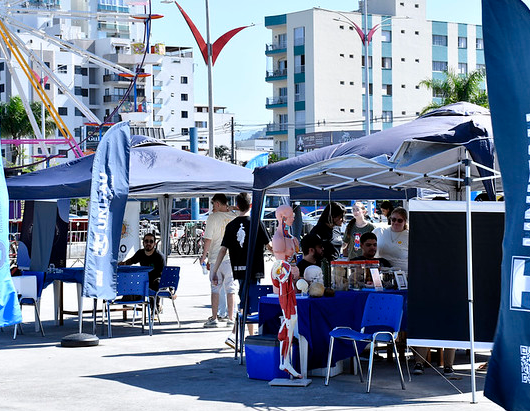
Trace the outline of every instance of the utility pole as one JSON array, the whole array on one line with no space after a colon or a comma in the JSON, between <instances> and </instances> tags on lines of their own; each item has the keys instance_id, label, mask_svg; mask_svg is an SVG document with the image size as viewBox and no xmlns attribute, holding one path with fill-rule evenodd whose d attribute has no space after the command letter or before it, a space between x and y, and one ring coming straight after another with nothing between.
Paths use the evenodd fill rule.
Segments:
<instances>
[{"instance_id":1,"label":"utility pole","mask_svg":"<svg viewBox=\"0 0 530 411\"><path fill-rule=\"evenodd\" d=\"M235 133L234 122L234 118L232 115L231 120L231 159L233 164L236 164L235 151Z\"/></svg>"},{"instance_id":2,"label":"utility pole","mask_svg":"<svg viewBox=\"0 0 530 411\"><path fill-rule=\"evenodd\" d=\"M209 3L208 0L205 0L206 14L207 45L207 57L208 79L208 113L209 146L209 156L215 159L214 138L214 122L213 109L214 111L213 102L213 91L212 68L212 47L210 39L209 7Z\"/></svg>"},{"instance_id":3,"label":"utility pole","mask_svg":"<svg viewBox=\"0 0 530 411\"><path fill-rule=\"evenodd\" d=\"M363 0L363 29L364 37L363 41L365 61L365 113L365 129L366 135L370 135L370 125L371 121L370 116L370 107L369 84L369 44L368 35L369 31L368 26L367 0Z\"/></svg>"}]
</instances>

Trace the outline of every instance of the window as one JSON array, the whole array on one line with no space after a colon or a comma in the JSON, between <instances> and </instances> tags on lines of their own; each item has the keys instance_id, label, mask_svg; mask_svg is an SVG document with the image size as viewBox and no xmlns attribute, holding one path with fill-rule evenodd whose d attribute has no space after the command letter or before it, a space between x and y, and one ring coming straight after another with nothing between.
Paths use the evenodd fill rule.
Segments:
<instances>
[{"instance_id":1,"label":"window","mask_svg":"<svg viewBox=\"0 0 530 411\"><path fill-rule=\"evenodd\" d=\"M180 79L180 83L183 84L188 84L188 77L186 76L181 76Z\"/></svg>"},{"instance_id":2,"label":"window","mask_svg":"<svg viewBox=\"0 0 530 411\"><path fill-rule=\"evenodd\" d=\"M382 60L382 68L385 69L391 69L392 67L392 58L388 57L383 57Z\"/></svg>"},{"instance_id":3,"label":"window","mask_svg":"<svg viewBox=\"0 0 530 411\"><path fill-rule=\"evenodd\" d=\"M46 83L44 86L45 91L46 90L50 90L51 86L50 83Z\"/></svg>"},{"instance_id":4,"label":"window","mask_svg":"<svg viewBox=\"0 0 530 411\"><path fill-rule=\"evenodd\" d=\"M421 61L419 59L415 59L415 62L418 63Z\"/></svg>"},{"instance_id":5,"label":"window","mask_svg":"<svg viewBox=\"0 0 530 411\"><path fill-rule=\"evenodd\" d=\"M306 114L304 110L300 111L295 111L295 128L299 129L301 128L305 128L306 116Z\"/></svg>"},{"instance_id":6,"label":"window","mask_svg":"<svg viewBox=\"0 0 530 411\"><path fill-rule=\"evenodd\" d=\"M436 71L439 72L447 71L448 65L448 63L443 61L433 61L432 64L432 70L436 72Z\"/></svg>"},{"instance_id":7,"label":"window","mask_svg":"<svg viewBox=\"0 0 530 411\"><path fill-rule=\"evenodd\" d=\"M406 61L405 58L401 58L401 62L405 62Z\"/></svg>"},{"instance_id":8,"label":"window","mask_svg":"<svg viewBox=\"0 0 530 411\"><path fill-rule=\"evenodd\" d=\"M444 94L442 90L438 89L433 89L433 93L432 93L434 98L443 98L444 96Z\"/></svg>"},{"instance_id":9,"label":"window","mask_svg":"<svg viewBox=\"0 0 530 411\"><path fill-rule=\"evenodd\" d=\"M57 72L62 74L66 74L68 73L68 69L67 65L58 65L57 70Z\"/></svg>"},{"instance_id":10,"label":"window","mask_svg":"<svg viewBox=\"0 0 530 411\"><path fill-rule=\"evenodd\" d=\"M350 113L354 113L354 109L350 109Z\"/></svg>"},{"instance_id":11,"label":"window","mask_svg":"<svg viewBox=\"0 0 530 411\"><path fill-rule=\"evenodd\" d=\"M305 44L305 28L303 27L297 27L299 28L294 28L294 46L300 46Z\"/></svg>"},{"instance_id":12,"label":"window","mask_svg":"<svg viewBox=\"0 0 530 411\"><path fill-rule=\"evenodd\" d=\"M196 121L195 123L195 127L198 128L207 128L207 121Z\"/></svg>"},{"instance_id":13,"label":"window","mask_svg":"<svg viewBox=\"0 0 530 411\"><path fill-rule=\"evenodd\" d=\"M78 75L87 76L88 74L88 72L87 68L84 68L80 66L75 65L77 66L74 66L74 73Z\"/></svg>"},{"instance_id":14,"label":"window","mask_svg":"<svg viewBox=\"0 0 530 411\"><path fill-rule=\"evenodd\" d=\"M68 150L58 150L58 155L61 157L67 157L68 155ZM78 136L76 135L75 137L80 137L80 135Z\"/></svg>"},{"instance_id":15,"label":"window","mask_svg":"<svg viewBox=\"0 0 530 411\"><path fill-rule=\"evenodd\" d=\"M185 136L189 135L189 128L181 128L181 135Z\"/></svg>"},{"instance_id":16,"label":"window","mask_svg":"<svg viewBox=\"0 0 530 411\"><path fill-rule=\"evenodd\" d=\"M401 31L401 34L405 34L405 30L403 28Z\"/></svg>"},{"instance_id":17,"label":"window","mask_svg":"<svg viewBox=\"0 0 530 411\"><path fill-rule=\"evenodd\" d=\"M287 46L287 34L285 33L278 35L278 47L281 49L285 49Z\"/></svg>"},{"instance_id":18,"label":"window","mask_svg":"<svg viewBox=\"0 0 530 411\"><path fill-rule=\"evenodd\" d=\"M406 115L406 111L402 111L401 114L401 115L405 116Z\"/></svg>"},{"instance_id":19,"label":"window","mask_svg":"<svg viewBox=\"0 0 530 411\"><path fill-rule=\"evenodd\" d=\"M82 95L82 88L79 86L75 86L74 89L74 95Z\"/></svg>"},{"instance_id":20,"label":"window","mask_svg":"<svg viewBox=\"0 0 530 411\"><path fill-rule=\"evenodd\" d=\"M68 108L66 107L59 107L58 110L58 114L62 116L64 116L68 115Z\"/></svg>"},{"instance_id":21,"label":"window","mask_svg":"<svg viewBox=\"0 0 530 411\"><path fill-rule=\"evenodd\" d=\"M181 101L188 101L188 94L184 93L182 93L181 96Z\"/></svg>"},{"instance_id":22,"label":"window","mask_svg":"<svg viewBox=\"0 0 530 411\"><path fill-rule=\"evenodd\" d=\"M355 82L351 81L348 83L353 86L355 84L353 83Z\"/></svg>"},{"instance_id":23,"label":"window","mask_svg":"<svg viewBox=\"0 0 530 411\"><path fill-rule=\"evenodd\" d=\"M341 112L345 112L345 108L341 108L340 110Z\"/></svg>"},{"instance_id":24,"label":"window","mask_svg":"<svg viewBox=\"0 0 530 411\"><path fill-rule=\"evenodd\" d=\"M188 111L181 111L181 118L188 118Z\"/></svg>"},{"instance_id":25,"label":"window","mask_svg":"<svg viewBox=\"0 0 530 411\"><path fill-rule=\"evenodd\" d=\"M305 101L305 83L295 83L295 102L301 101Z\"/></svg>"},{"instance_id":26,"label":"window","mask_svg":"<svg viewBox=\"0 0 530 411\"><path fill-rule=\"evenodd\" d=\"M391 42L392 36L392 32L388 30L382 30L381 32L382 38L382 42Z\"/></svg>"},{"instance_id":27,"label":"window","mask_svg":"<svg viewBox=\"0 0 530 411\"><path fill-rule=\"evenodd\" d=\"M467 38L465 37L458 37L458 48L462 49L466 49L467 47Z\"/></svg>"},{"instance_id":28,"label":"window","mask_svg":"<svg viewBox=\"0 0 530 411\"><path fill-rule=\"evenodd\" d=\"M6 92L5 91L5 86L4 84L0 84L0 93Z\"/></svg>"},{"instance_id":29,"label":"window","mask_svg":"<svg viewBox=\"0 0 530 411\"><path fill-rule=\"evenodd\" d=\"M372 66L372 56L369 56L368 59L368 67L371 68ZM365 65L365 58L366 57L362 56L362 62L361 60L362 66L363 68Z\"/></svg>"},{"instance_id":30,"label":"window","mask_svg":"<svg viewBox=\"0 0 530 411\"><path fill-rule=\"evenodd\" d=\"M373 93L373 84L371 83L369 83L369 94L372 95ZM366 93L365 88L365 83L362 84L363 91L364 95Z\"/></svg>"},{"instance_id":31,"label":"window","mask_svg":"<svg viewBox=\"0 0 530 411\"><path fill-rule=\"evenodd\" d=\"M4 62L0 62L0 71L3 71L4 69Z\"/></svg>"},{"instance_id":32,"label":"window","mask_svg":"<svg viewBox=\"0 0 530 411\"><path fill-rule=\"evenodd\" d=\"M433 35L432 38L432 45L437 46L447 46L447 36L441 35Z\"/></svg>"},{"instance_id":33,"label":"window","mask_svg":"<svg viewBox=\"0 0 530 411\"><path fill-rule=\"evenodd\" d=\"M477 38L476 41L476 48L477 50L481 50L484 49L484 43L482 38Z\"/></svg>"},{"instance_id":34,"label":"window","mask_svg":"<svg viewBox=\"0 0 530 411\"><path fill-rule=\"evenodd\" d=\"M355 55L351 54L350 53L349 58L354 58L354 56Z\"/></svg>"},{"instance_id":35,"label":"window","mask_svg":"<svg viewBox=\"0 0 530 411\"><path fill-rule=\"evenodd\" d=\"M419 35L419 31L415 31L415 35Z\"/></svg>"},{"instance_id":36,"label":"window","mask_svg":"<svg viewBox=\"0 0 530 411\"><path fill-rule=\"evenodd\" d=\"M84 115L76 106L75 111L75 116L83 117Z\"/></svg>"},{"instance_id":37,"label":"window","mask_svg":"<svg viewBox=\"0 0 530 411\"><path fill-rule=\"evenodd\" d=\"M345 85L345 82L344 81L340 81L340 85Z\"/></svg>"},{"instance_id":38,"label":"window","mask_svg":"<svg viewBox=\"0 0 530 411\"><path fill-rule=\"evenodd\" d=\"M392 111L383 111L382 114L382 119L383 123L389 123L393 121L393 118Z\"/></svg>"},{"instance_id":39,"label":"window","mask_svg":"<svg viewBox=\"0 0 530 411\"><path fill-rule=\"evenodd\" d=\"M404 88L402 89L406 88L406 85L405 84L401 84L401 88Z\"/></svg>"},{"instance_id":40,"label":"window","mask_svg":"<svg viewBox=\"0 0 530 411\"><path fill-rule=\"evenodd\" d=\"M467 63L458 63L458 73L462 75L468 74L467 73Z\"/></svg>"},{"instance_id":41,"label":"window","mask_svg":"<svg viewBox=\"0 0 530 411\"><path fill-rule=\"evenodd\" d=\"M339 56L343 58L345 57L345 54L344 53L340 53Z\"/></svg>"},{"instance_id":42,"label":"window","mask_svg":"<svg viewBox=\"0 0 530 411\"><path fill-rule=\"evenodd\" d=\"M295 62L294 71L296 73L303 73L305 70L305 55L296 55L294 61Z\"/></svg>"},{"instance_id":43,"label":"window","mask_svg":"<svg viewBox=\"0 0 530 411\"><path fill-rule=\"evenodd\" d=\"M383 84L382 87L382 95L392 96L392 85L390 84Z\"/></svg>"},{"instance_id":44,"label":"window","mask_svg":"<svg viewBox=\"0 0 530 411\"><path fill-rule=\"evenodd\" d=\"M484 64L477 64L476 66L476 70L478 70L484 72L485 72L485 68L486 69Z\"/></svg>"},{"instance_id":45,"label":"window","mask_svg":"<svg viewBox=\"0 0 530 411\"><path fill-rule=\"evenodd\" d=\"M339 29L344 30L344 25L339 25Z\"/></svg>"}]
</instances>

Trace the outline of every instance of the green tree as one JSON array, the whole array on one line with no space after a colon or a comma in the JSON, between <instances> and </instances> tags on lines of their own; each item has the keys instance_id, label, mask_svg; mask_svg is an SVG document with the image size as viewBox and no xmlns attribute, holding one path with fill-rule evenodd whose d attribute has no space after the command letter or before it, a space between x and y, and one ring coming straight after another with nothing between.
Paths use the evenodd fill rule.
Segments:
<instances>
[{"instance_id":1,"label":"green tree","mask_svg":"<svg viewBox=\"0 0 530 411\"><path fill-rule=\"evenodd\" d=\"M14 96L6 103L0 103L0 135L4 138L8 138L14 140L33 135L33 130L20 96ZM41 103L37 102L31 102L30 106L39 127L41 127ZM48 135L52 133L56 126L51 119L47 110L45 116L45 134ZM12 163L17 164L17 160L23 151L20 145L12 145Z\"/></svg>"},{"instance_id":2,"label":"green tree","mask_svg":"<svg viewBox=\"0 0 530 411\"><path fill-rule=\"evenodd\" d=\"M222 145L220 146L216 146L215 149L215 158L219 160L226 161L230 161L231 157L231 149L226 146Z\"/></svg>"},{"instance_id":3,"label":"green tree","mask_svg":"<svg viewBox=\"0 0 530 411\"><path fill-rule=\"evenodd\" d=\"M434 96L442 98L440 102L434 101L423 109L421 114L434 109L450 104L462 101L465 101L485 107L489 107L486 90L482 90L480 86L485 77L485 72L482 70L476 70L466 74L458 74L453 70L450 69L444 72L445 76L443 80L437 79L425 79L418 84L432 90Z\"/></svg>"}]
</instances>

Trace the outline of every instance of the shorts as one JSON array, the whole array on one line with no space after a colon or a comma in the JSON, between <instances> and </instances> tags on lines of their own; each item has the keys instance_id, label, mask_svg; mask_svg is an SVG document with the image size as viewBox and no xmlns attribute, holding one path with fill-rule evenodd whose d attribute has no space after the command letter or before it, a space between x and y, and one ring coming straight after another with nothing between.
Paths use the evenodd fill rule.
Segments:
<instances>
[{"instance_id":1,"label":"shorts","mask_svg":"<svg viewBox=\"0 0 530 411\"><path fill-rule=\"evenodd\" d=\"M231 265L229 260L224 260L220 265L218 271L217 269L218 284L216 285L211 284L211 292L218 295L223 285L227 294L234 294L237 290L237 286L235 282L233 277ZM212 271L210 271L210 282L212 279Z\"/></svg>"},{"instance_id":2,"label":"shorts","mask_svg":"<svg viewBox=\"0 0 530 411\"><path fill-rule=\"evenodd\" d=\"M245 279L238 279L239 285L239 290L238 294L241 301L242 299L242 294L244 291ZM250 285L257 285L258 283L258 279L254 278L251 278L250 281Z\"/></svg>"}]
</instances>

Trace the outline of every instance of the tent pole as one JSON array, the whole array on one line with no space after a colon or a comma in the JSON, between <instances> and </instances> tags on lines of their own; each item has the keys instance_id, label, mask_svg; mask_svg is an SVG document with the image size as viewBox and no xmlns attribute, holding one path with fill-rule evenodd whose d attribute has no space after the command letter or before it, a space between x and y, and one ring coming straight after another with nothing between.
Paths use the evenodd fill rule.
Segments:
<instances>
[{"instance_id":1,"label":"tent pole","mask_svg":"<svg viewBox=\"0 0 530 411\"><path fill-rule=\"evenodd\" d=\"M468 300L469 318L470 357L471 361L471 377L472 399L471 403L476 403L476 387L475 364L474 335L474 313L473 290L473 278L472 255L472 230L471 197L471 161L469 158L468 152L466 149L464 162L465 168L465 179L464 181L466 193L466 215L467 269Z\"/></svg>"}]
</instances>

